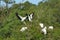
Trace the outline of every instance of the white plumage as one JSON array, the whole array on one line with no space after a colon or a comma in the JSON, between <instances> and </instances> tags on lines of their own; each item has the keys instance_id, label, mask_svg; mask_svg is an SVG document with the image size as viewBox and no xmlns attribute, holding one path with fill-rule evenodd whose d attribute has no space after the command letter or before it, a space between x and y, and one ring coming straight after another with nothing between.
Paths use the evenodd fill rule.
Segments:
<instances>
[{"instance_id":1,"label":"white plumage","mask_svg":"<svg viewBox=\"0 0 60 40\"><path fill-rule=\"evenodd\" d=\"M48 30L49 28L49 30L53 30L53 26L49 26Z\"/></svg>"},{"instance_id":2,"label":"white plumage","mask_svg":"<svg viewBox=\"0 0 60 40\"><path fill-rule=\"evenodd\" d=\"M28 19L31 23L32 21L32 20L30 16L28 14Z\"/></svg>"},{"instance_id":3,"label":"white plumage","mask_svg":"<svg viewBox=\"0 0 60 40\"><path fill-rule=\"evenodd\" d=\"M19 15L18 16L20 17L21 21L22 21L26 20L27 16L23 17Z\"/></svg>"},{"instance_id":4,"label":"white plumage","mask_svg":"<svg viewBox=\"0 0 60 40\"><path fill-rule=\"evenodd\" d=\"M34 14L32 14L34 13L30 14L30 18L32 19Z\"/></svg>"},{"instance_id":5,"label":"white plumage","mask_svg":"<svg viewBox=\"0 0 60 40\"><path fill-rule=\"evenodd\" d=\"M44 27L43 23L39 23L40 27L43 28Z\"/></svg>"},{"instance_id":6,"label":"white plumage","mask_svg":"<svg viewBox=\"0 0 60 40\"><path fill-rule=\"evenodd\" d=\"M28 19L31 23L33 18L34 13L33 13L29 15L28 14Z\"/></svg>"},{"instance_id":7,"label":"white plumage","mask_svg":"<svg viewBox=\"0 0 60 40\"><path fill-rule=\"evenodd\" d=\"M19 30L22 32L26 30L27 28L28 27L23 27Z\"/></svg>"},{"instance_id":8,"label":"white plumage","mask_svg":"<svg viewBox=\"0 0 60 40\"><path fill-rule=\"evenodd\" d=\"M47 33L47 29L46 31L47 27L46 26L41 30L44 35L48 34Z\"/></svg>"},{"instance_id":9,"label":"white plumage","mask_svg":"<svg viewBox=\"0 0 60 40\"><path fill-rule=\"evenodd\" d=\"M17 12L16 15L18 18L19 19L22 21L26 20L27 18L27 16L24 17L20 15L19 16Z\"/></svg>"}]
</instances>

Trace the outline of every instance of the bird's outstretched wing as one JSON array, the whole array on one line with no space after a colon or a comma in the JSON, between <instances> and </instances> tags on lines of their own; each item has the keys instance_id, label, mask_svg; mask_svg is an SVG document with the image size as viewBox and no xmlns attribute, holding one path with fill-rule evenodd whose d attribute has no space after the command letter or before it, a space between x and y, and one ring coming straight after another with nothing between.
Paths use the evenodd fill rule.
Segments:
<instances>
[{"instance_id":1,"label":"bird's outstretched wing","mask_svg":"<svg viewBox=\"0 0 60 40\"><path fill-rule=\"evenodd\" d=\"M20 15L19 16L17 12L16 15L18 18L19 19L22 21L26 20L27 16L23 17Z\"/></svg>"},{"instance_id":2,"label":"bird's outstretched wing","mask_svg":"<svg viewBox=\"0 0 60 40\"><path fill-rule=\"evenodd\" d=\"M32 21L34 13L32 13L28 15L29 22L30 21Z\"/></svg>"}]
</instances>

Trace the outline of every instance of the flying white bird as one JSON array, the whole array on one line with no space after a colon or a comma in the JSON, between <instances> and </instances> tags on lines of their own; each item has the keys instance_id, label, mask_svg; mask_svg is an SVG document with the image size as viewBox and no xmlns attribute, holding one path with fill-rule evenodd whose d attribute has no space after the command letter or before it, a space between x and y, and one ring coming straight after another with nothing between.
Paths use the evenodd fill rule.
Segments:
<instances>
[{"instance_id":1,"label":"flying white bird","mask_svg":"<svg viewBox=\"0 0 60 40\"><path fill-rule=\"evenodd\" d=\"M16 15L18 18L19 19L23 22L23 21L27 19L27 16L23 17L20 15L19 16L17 12Z\"/></svg>"},{"instance_id":2,"label":"flying white bird","mask_svg":"<svg viewBox=\"0 0 60 40\"><path fill-rule=\"evenodd\" d=\"M32 13L28 15L28 19L31 23L34 15L34 14L35 13Z\"/></svg>"},{"instance_id":3,"label":"flying white bird","mask_svg":"<svg viewBox=\"0 0 60 40\"><path fill-rule=\"evenodd\" d=\"M19 30L22 32L26 30L27 28L28 27L23 27Z\"/></svg>"},{"instance_id":4,"label":"flying white bird","mask_svg":"<svg viewBox=\"0 0 60 40\"><path fill-rule=\"evenodd\" d=\"M48 34L47 33L47 27L46 26L41 30L44 35Z\"/></svg>"},{"instance_id":5,"label":"flying white bird","mask_svg":"<svg viewBox=\"0 0 60 40\"><path fill-rule=\"evenodd\" d=\"M39 23L40 27L43 28L44 27L43 23Z\"/></svg>"},{"instance_id":6,"label":"flying white bird","mask_svg":"<svg viewBox=\"0 0 60 40\"><path fill-rule=\"evenodd\" d=\"M49 28L49 30L53 30L53 26L49 26L48 30Z\"/></svg>"}]
</instances>

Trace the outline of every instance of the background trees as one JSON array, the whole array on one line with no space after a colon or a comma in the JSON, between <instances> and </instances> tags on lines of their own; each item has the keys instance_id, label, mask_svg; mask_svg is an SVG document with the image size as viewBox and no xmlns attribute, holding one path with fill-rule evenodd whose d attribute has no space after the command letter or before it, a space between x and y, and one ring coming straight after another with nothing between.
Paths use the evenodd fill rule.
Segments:
<instances>
[{"instance_id":1,"label":"background trees","mask_svg":"<svg viewBox=\"0 0 60 40\"><path fill-rule=\"evenodd\" d=\"M0 15L0 40L43 40L43 38L44 38L44 40L60 40L60 29L59 28L60 28L60 0L47 0L43 2L43 1L39 3L38 5L35 5L35 4L30 3L28 1L24 3L15 4L17 3L14 4L9 8L8 4L14 3L14 1L11 0L3 0L6 3L6 7L3 8L2 12L0 11L0 13L1 15ZM38 23L40 23L41 22L44 23L48 27L49 25L53 25L54 26L54 30L52 34L51 33L47 35L47 37L43 37L43 35L40 33L40 27L38 26L39 25ZM27 25L24 24L24 23L20 22L20 20L18 20L15 14L17 12L19 13L19 15L21 15L24 16L27 13L27 14L30 14L31 12L34 12L34 19L33 19L33 22L31 23L30 22L26 21L26 23ZM29 30L26 31L22 33L19 30L21 29L22 26L28 26L29 27ZM9 13L7 13L8 16L7 17L5 13L6 13L6 10L10 11ZM22 6L21 6L22 5ZM7 9L6 9L7 8ZM8 14L9 14L9 15Z\"/></svg>"}]
</instances>

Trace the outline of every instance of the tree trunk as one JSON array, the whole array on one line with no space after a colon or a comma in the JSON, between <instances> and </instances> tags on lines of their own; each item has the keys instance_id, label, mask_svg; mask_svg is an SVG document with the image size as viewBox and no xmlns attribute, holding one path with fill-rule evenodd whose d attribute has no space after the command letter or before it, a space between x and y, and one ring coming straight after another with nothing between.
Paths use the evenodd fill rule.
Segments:
<instances>
[{"instance_id":1,"label":"tree trunk","mask_svg":"<svg viewBox=\"0 0 60 40\"><path fill-rule=\"evenodd\" d=\"M6 16L8 13L8 3L6 3Z\"/></svg>"},{"instance_id":2,"label":"tree trunk","mask_svg":"<svg viewBox=\"0 0 60 40\"><path fill-rule=\"evenodd\" d=\"M1 6L1 0L0 1L0 8Z\"/></svg>"}]
</instances>

